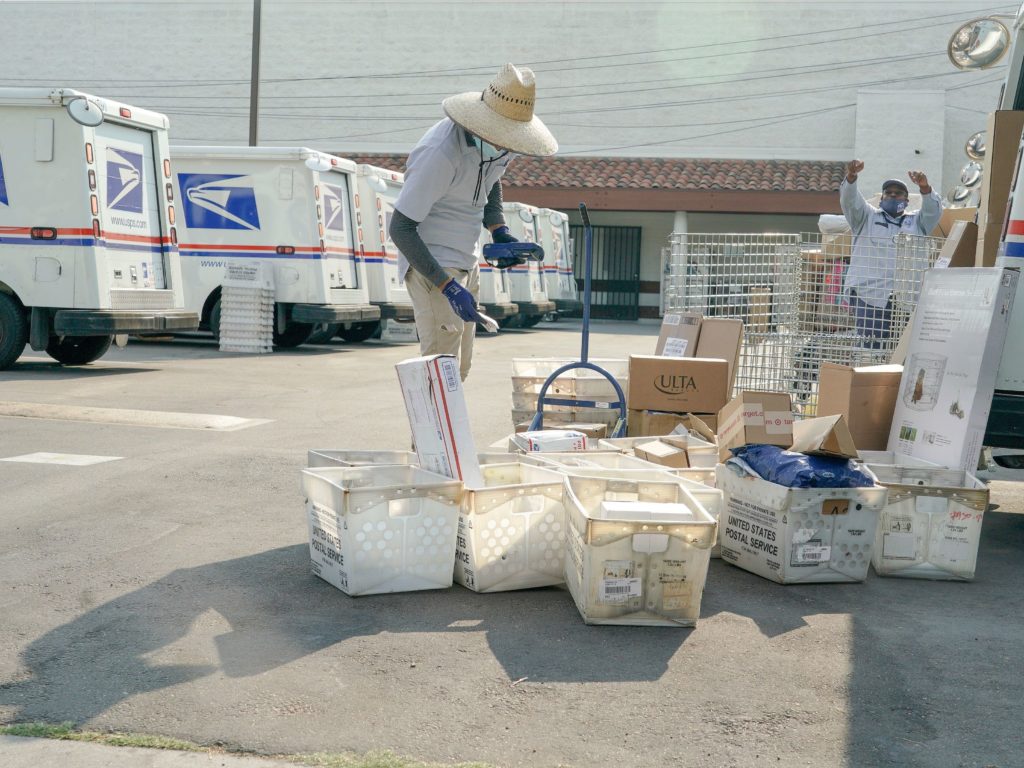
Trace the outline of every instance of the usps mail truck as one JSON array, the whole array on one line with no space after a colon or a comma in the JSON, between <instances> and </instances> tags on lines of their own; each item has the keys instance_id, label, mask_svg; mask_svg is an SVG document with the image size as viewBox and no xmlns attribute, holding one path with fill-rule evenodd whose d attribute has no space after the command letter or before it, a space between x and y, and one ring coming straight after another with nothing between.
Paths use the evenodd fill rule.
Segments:
<instances>
[{"instance_id":1,"label":"usps mail truck","mask_svg":"<svg viewBox=\"0 0 1024 768\"><path fill-rule=\"evenodd\" d=\"M555 304L557 312L561 314L579 314L582 308L573 268L573 253L567 214L556 210L541 208L538 213L538 220L541 236L541 244L545 251L545 260L543 266L547 295Z\"/></svg>"},{"instance_id":2,"label":"usps mail truck","mask_svg":"<svg viewBox=\"0 0 1024 768\"><path fill-rule=\"evenodd\" d=\"M500 269L486 262L482 254L483 246L492 242L491 234L485 227L481 227L481 233L476 246L480 276L480 289L477 301L487 315L503 324L518 315L519 309L517 305L511 301L510 288L511 280L507 269Z\"/></svg>"},{"instance_id":3,"label":"usps mail truck","mask_svg":"<svg viewBox=\"0 0 1024 768\"><path fill-rule=\"evenodd\" d=\"M180 248L186 307L200 315L200 325L218 336L221 287L227 263L260 262L273 274L275 306L274 346L297 347L306 341L317 324L373 322L380 317L380 309L369 304L364 267L357 258L354 196L356 168L353 162L306 148L172 146L174 186L181 203Z\"/></svg>"},{"instance_id":4,"label":"usps mail truck","mask_svg":"<svg viewBox=\"0 0 1024 768\"><path fill-rule=\"evenodd\" d=\"M555 311L556 304L548 298L544 274L544 266L550 260L550 254L546 253L544 262L529 261L524 264L514 266L509 269L510 289L511 300L518 305L519 313L506 324L510 327L532 327L541 321L545 315ZM521 241L541 244L539 229L539 208L522 203L508 202L504 204L504 215L512 235Z\"/></svg>"},{"instance_id":5,"label":"usps mail truck","mask_svg":"<svg viewBox=\"0 0 1024 768\"><path fill-rule=\"evenodd\" d=\"M115 335L195 329L199 318L185 310L176 241L167 137L168 120L164 115L66 88L0 88L0 369L9 368L28 344L68 366L93 362L107 351Z\"/></svg>"}]
</instances>

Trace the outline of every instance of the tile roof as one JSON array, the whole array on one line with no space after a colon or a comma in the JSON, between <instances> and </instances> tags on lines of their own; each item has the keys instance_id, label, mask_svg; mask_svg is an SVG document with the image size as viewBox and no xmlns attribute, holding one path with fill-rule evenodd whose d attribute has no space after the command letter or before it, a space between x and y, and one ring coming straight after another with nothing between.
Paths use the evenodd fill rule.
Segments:
<instances>
[{"instance_id":1,"label":"tile roof","mask_svg":"<svg viewBox=\"0 0 1024 768\"><path fill-rule=\"evenodd\" d=\"M835 161L761 160L669 158L557 157L550 158L520 157L511 165L504 178L506 188L581 188L667 190L707 190L769 192L774 191L836 193L844 172L845 163ZM394 170L404 170L406 156L399 154L369 154L365 155L342 155L361 163L368 163Z\"/></svg>"}]
</instances>

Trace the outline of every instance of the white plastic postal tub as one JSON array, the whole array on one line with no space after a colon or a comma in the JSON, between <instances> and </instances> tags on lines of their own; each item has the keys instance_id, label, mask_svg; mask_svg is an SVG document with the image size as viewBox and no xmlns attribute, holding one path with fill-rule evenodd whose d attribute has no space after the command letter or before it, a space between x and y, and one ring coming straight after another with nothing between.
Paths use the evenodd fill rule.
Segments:
<instances>
[{"instance_id":1,"label":"white plastic postal tub","mask_svg":"<svg viewBox=\"0 0 1024 768\"><path fill-rule=\"evenodd\" d=\"M703 468L671 468L651 462L607 448L600 448L596 450L583 452L527 454L539 464L564 471L576 468L605 469L621 472L623 477L629 477L633 471L643 471L658 470L694 482L714 487L715 481L714 469Z\"/></svg>"},{"instance_id":2,"label":"white plastic postal tub","mask_svg":"<svg viewBox=\"0 0 1024 768\"><path fill-rule=\"evenodd\" d=\"M549 469L521 462L485 464L481 467L485 487L465 491L459 516L454 581L476 592L493 592L559 585L564 582L565 521L562 475Z\"/></svg>"},{"instance_id":3,"label":"white plastic postal tub","mask_svg":"<svg viewBox=\"0 0 1024 768\"><path fill-rule=\"evenodd\" d=\"M328 467L302 470L302 487L305 494L313 573L351 596L451 587L459 511L463 490L461 482L410 466L368 466L364 467Z\"/></svg>"},{"instance_id":4,"label":"white plastic postal tub","mask_svg":"<svg viewBox=\"0 0 1024 768\"><path fill-rule=\"evenodd\" d=\"M717 445L692 434L686 434L687 445L686 450L690 468L714 469L718 462L719 453ZM642 444L657 441L661 437L668 437L681 438L683 435L667 435L663 436L639 436L619 438L603 438L598 441L598 448L613 448L628 456L633 456L635 446Z\"/></svg>"},{"instance_id":5,"label":"white plastic postal tub","mask_svg":"<svg viewBox=\"0 0 1024 768\"><path fill-rule=\"evenodd\" d=\"M788 488L754 476L742 476L720 463L716 468L716 486L723 491L725 505L719 535L722 559L751 572L780 583L861 582L866 579L880 513L886 504L888 490L880 486L861 488Z\"/></svg>"},{"instance_id":6,"label":"white plastic postal tub","mask_svg":"<svg viewBox=\"0 0 1024 768\"><path fill-rule=\"evenodd\" d=\"M337 449L310 449L307 455L307 466L311 468L324 467L345 467L368 466L397 465L417 465L417 458L414 453L407 451L372 451Z\"/></svg>"},{"instance_id":7,"label":"white plastic postal tub","mask_svg":"<svg viewBox=\"0 0 1024 768\"><path fill-rule=\"evenodd\" d=\"M984 514L989 502L990 490L968 472L931 466L909 466L905 464L880 464L868 463L868 467L889 490L888 502L881 514L872 555L872 564L876 573L883 576L968 581L974 578ZM910 457L899 457L902 462Z\"/></svg>"},{"instance_id":8,"label":"white plastic postal tub","mask_svg":"<svg viewBox=\"0 0 1024 768\"><path fill-rule=\"evenodd\" d=\"M694 626L699 618L701 598L718 524L681 483L566 476L566 514L567 518L565 580L585 623L660 626ZM621 506L613 512L611 505Z\"/></svg>"}]
</instances>

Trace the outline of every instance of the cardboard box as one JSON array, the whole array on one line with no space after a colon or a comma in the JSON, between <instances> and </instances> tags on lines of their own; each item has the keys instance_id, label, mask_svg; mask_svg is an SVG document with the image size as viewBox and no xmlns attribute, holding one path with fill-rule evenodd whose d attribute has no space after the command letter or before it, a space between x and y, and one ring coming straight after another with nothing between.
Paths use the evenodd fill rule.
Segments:
<instances>
[{"instance_id":1,"label":"cardboard box","mask_svg":"<svg viewBox=\"0 0 1024 768\"><path fill-rule=\"evenodd\" d=\"M422 468L449 477L462 480L467 487L480 487L483 483L460 377L458 359L450 354L413 358L400 362L396 366L419 463Z\"/></svg>"},{"instance_id":2,"label":"cardboard box","mask_svg":"<svg viewBox=\"0 0 1024 768\"><path fill-rule=\"evenodd\" d=\"M629 381L628 408L636 410L650 410L672 412L715 413L728 402L730 390L729 383L729 363L724 359L684 358L632 355L629 359Z\"/></svg>"},{"instance_id":3,"label":"cardboard box","mask_svg":"<svg viewBox=\"0 0 1024 768\"><path fill-rule=\"evenodd\" d=\"M974 207L966 207L964 208L944 208L941 213L940 221L929 235L933 237L949 237L956 223L961 221L975 223L978 212L978 209ZM973 266L973 263L966 266Z\"/></svg>"},{"instance_id":4,"label":"cardboard box","mask_svg":"<svg viewBox=\"0 0 1024 768\"><path fill-rule=\"evenodd\" d=\"M844 415L855 445L860 450L884 450L887 444L903 369L901 365L887 365L852 367L827 362L822 364L819 373L819 398L816 412L818 416Z\"/></svg>"},{"instance_id":5,"label":"cardboard box","mask_svg":"<svg viewBox=\"0 0 1024 768\"><path fill-rule=\"evenodd\" d=\"M702 319L701 313L666 313L663 318L661 329L656 348L655 354L673 357L695 357Z\"/></svg>"},{"instance_id":6,"label":"cardboard box","mask_svg":"<svg viewBox=\"0 0 1024 768\"><path fill-rule=\"evenodd\" d=\"M989 114L986 135L986 153L982 163L984 171L981 186L982 202L978 212L979 238L975 261L976 267L990 267L994 265L996 253L1004 222L1009 195L1024 123L1024 111L1012 110L998 110Z\"/></svg>"},{"instance_id":7,"label":"cardboard box","mask_svg":"<svg viewBox=\"0 0 1024 768\"><path fill-rule=\"evenodd\" d=\"M973 266L977 248L978 234L978 226L972 221L959 220L954 222L948 235L936 259L935 268L966 267Z\"/></svg>"},{"instance_id":8,"label":"cardboard box","mask_svg":"<svg viewBox=\"0 0 1024 768\"><path fill-rule=\"evenodd\" d=\"M772 288L768 286L751 286L747 317L747 323L751 332L758 333L766 333L771 332L772 310Z\"/></svg>"},{"instance_id":9,"label":"cardboard box","mask_svg":"<svg viewBox=\"0 0 1024 768\"><path fill-rule=\"evenodd\" d=\"M583 433L589 440L596 440L608 437L609 425L605 423L587 423L567 422L571 429ZM515 425L515 433L520 433L530 431L531 421L524 421ZM545 414L545 422L555 423L553 419L548 418L549 414Z\"/></svg>"},{"instance_id":10,"label":"cardboard box","mask_svg":"<svg viewBox=\"0 0 1024 768\"><path fill-rule=\"evenodd\" d=\"M720 459L724 461L732 455L730 449L749 444L769 444L787 448L793 443L793 419L791 398L788 394L750 391L743 391L720 410L718 417L718 442Z\"/></svg>"},{"instance_id":11,"label":"cardboard box","mask_svg":"<svg viewBox=\"0 0 1024 768\"><path fill-rule=\"evenodd\" d=\"M857 448L843 415L839 414L795 421L793 425L793 443L789 450L807 454L841 458L858 458Z\"/></svg>"},{"instance_id":12,"label":"cardboard box","mask_svg":"<svg viewBox=\"0 0 1024 768\"><path fill-rule=\"evenodd\" d=\"M907 355L889 437L888 450L932 462L941 466L970 472L976 470L989 415L997 374L1008 330L1019 273L1015 270L997 268L929 269L925 274L908 344Z\"/></svg>"},{"instance_id":13,"label":"cardboard box","mask_svg":"<svg viewBox=\"0 0 1024 768\"><path fill-rule=\"evenodd\" d=\"M683 425L685 429L690 429L692 425L691 414L670 413L640 410L629 410L627 414L627 436L631 437L646 436L658 436L670 434L678 425ZM702 414L698 417L711 431L712 437L717 426L717 414Z\"/></svg>"},{"instance_id":14,"label":"cardboard box","mask_svg":"<svg viewBox=\"0 0 1024 768\"><path fill-rule=\"evenodd\" d=\"M741 350L744 332L744 324L740 319L717 318L704 318L700 327L700 333L694 357L701 358L725 359L729 364L729 391L731 395Z\"/></svg>"},{"instance_id":15,"label":"cardboard box","mask_svg":"<svg viewBox=\"0 0 1024 768\"><path fill-rule=\"evenodd\" d=\"M676 441L664 440L655 440L635 445L633 450L636 457L657 464L674 468L686 468L690 466L685 445L685 438L681 447Z\"/></svg>"},{"instance_id":16,"label":"cardboard box","mask_svg":"<svg viewBox=\"0 0 1024 768\"><path fill-rule=\"evenodd\" d=\"M570 452L585 451L587 447L587 437L581 432L573 430L541 430L516 434L512 437L511 444L518 450L525 452Z\"/></svg>"}]
</instances>

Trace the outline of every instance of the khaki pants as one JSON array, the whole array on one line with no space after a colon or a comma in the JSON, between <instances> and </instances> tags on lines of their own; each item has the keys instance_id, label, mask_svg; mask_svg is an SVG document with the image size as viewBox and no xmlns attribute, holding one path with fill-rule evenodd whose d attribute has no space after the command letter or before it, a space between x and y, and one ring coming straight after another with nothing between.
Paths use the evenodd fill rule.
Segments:
<instances>
[{"instance_id":1,"label":"khaki pants","mask_svg":"<svg viewBox=\"0 0 1024 768\"><path fill-rule=\"evenodd\" d=\"M465 381L471 366L476 324L463 322L454 312L449 302L440 290L414 269L410 269L406 275L406 285L414 310L415 322L420 342L421 355L451 354L459 358L461 379ZM469 271L446 267L446 272L472 294L475 299L479 297L479 267L475 266Z\"/></svg>"}]
</instances>

